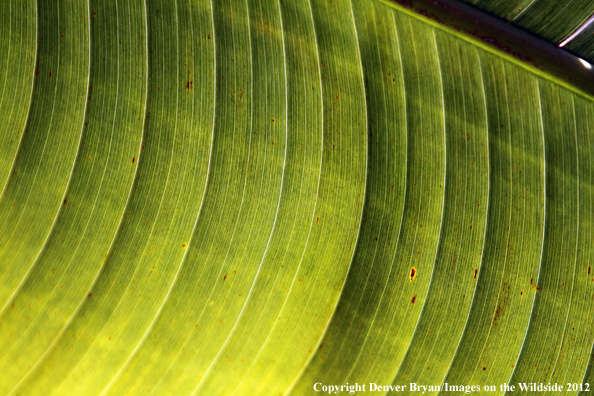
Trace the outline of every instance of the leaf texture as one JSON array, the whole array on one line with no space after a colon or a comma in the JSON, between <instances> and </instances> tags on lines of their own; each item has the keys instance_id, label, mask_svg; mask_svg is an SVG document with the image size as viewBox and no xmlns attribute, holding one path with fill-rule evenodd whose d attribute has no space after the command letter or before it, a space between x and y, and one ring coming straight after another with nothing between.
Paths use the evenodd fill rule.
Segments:
<instances>
[{"instance_id":1,"label":"leaf texture","mask_svg":"<svg viewBox=\"0 0 594 396\"><path fill-rule=\"evenodd\" d=\"M372 1L244 0L217 1L105 0L40 2L7 0L0 5L4 41L0 49L0 146L0 388L5 395L315 395L314 384L483 385L528 382L592 382L593 308L592 250L594 103L590 96L471 38L428 22L409 10ZM491 8L554 41L575 27L559 22L544 34L535 15L490 2ZM565 20L556 6L539 0L521 7L538 8ZM446 395L465 393L430 391Z\"/></svg>"}]
</instances>

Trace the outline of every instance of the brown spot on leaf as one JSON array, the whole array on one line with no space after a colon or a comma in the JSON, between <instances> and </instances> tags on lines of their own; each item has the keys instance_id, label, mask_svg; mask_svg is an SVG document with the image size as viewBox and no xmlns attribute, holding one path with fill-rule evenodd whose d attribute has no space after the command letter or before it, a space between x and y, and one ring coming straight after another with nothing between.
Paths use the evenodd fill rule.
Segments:
<instances>
[{"instance_id":1,"label":"brown spot on leaf","mask_svg":"<svg viewBox=\"0 0 594 396\"><path fill-rule=\"evenodd\" d=\"M317 224L319 221L319 217L317 217L316 222Z\"/></svg>"},{"instance_id":2,"label":"brown spot on leaf","mask_svg":"<svg viewBox=\"0 0 594 396\"><path fill-rule=\"evenodd\" d=\"M478 269L475 269L474 275L474 279L477 279Z\"/></svg>"},{"instance_id":3,"label":"brown spot on leaf","mask_svg":"<svg viewBox=\"0 0 594 396\"><path fill-rule=\"evenodd\" d=\"M227 276L227 274L225 274L223 280L226 280Z\"/></svg>"},{"instance_id":4,"label":"brown spot on leaf","mask_svg":"<svg viewBox=\"0 0 594 396\"><path fill-rule=\"evenodd\" d=\"M133 157L132 160L132 164L136 163L135 162L135 157Z\"/></svg>"},{"instance_id":5,"label":"brown spot on leaf","mask_svg":"<svg viewBox=\"0 0 594 396\"><path fill-rule=\"evenodd\" d=\"M494 323L496 322L500 315L502 310L502 306L501 303L502 302L498 303L496 311L494 315L493 322Z\"/></svg>"},{"instance_id":6,"label":"brown spot on leaf","mask_svg":"<svg viewBox=\"0 0 594 396\"><path fill-rule=\"evenodd\" d=\"M414 278L415 278L417 270L416 272L416 269L413 267L412 266L409 277L411 282Z\"/></svg>"},{"instance_id":7,"label":"brown spot on leaf","mask_svg":"<svg viewBox=\"0 0 594 396\"><path fill-rule=\"evenodd\" d=\"M411 300L411 304L414 304L416 299L416 296L413 296Z\"/></svg>"}]
</instances>

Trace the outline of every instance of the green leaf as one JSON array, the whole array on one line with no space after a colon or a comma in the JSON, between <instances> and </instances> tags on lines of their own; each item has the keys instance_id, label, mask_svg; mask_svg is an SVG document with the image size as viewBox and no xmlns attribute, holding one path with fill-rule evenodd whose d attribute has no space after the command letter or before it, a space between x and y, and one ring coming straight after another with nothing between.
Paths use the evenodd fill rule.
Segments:
<instances>
[{"instance_id":1,"label":"green leaf","mask_svg":"<svg viewBox=\"0 0 594 396\"><path fill-rule=\"evenodd\" d=\"M590 0L571 0L567 2L560 2L552 0L524 0L520 1L510 0L498 0L494 1L480 0L464 0L479 8L485 10L550 41L556 44L560 43L580 27L594 12L594 6Z\"/></svg>"},{"instance_id":2,"label":"green leaf","mask_svg":"<svg viewBox=\"0 0 594 396\"><path fill-rule=\"evenodd\" d=\"M463 0L480 9L494 15L516 26L559 46L564 47L582 58L593 61L594 46L589 38L592 34L592 18L594 14L594 3L589 0L572 0L561 2L554 0Z\"/></svg>"},{"instance_id":3,"label":"green leaf","mask_svg":"<svg viewBox=\"0 0 594 396\"><path fill-rule=\"evenodd\" d=\"M103 0L42 2L7 0L0 4L0 24L6 44L0 47L0 145L0 393L10 395L230 395L317 394L313 385L377 384L392 395L389 385L481 385L479 394L493 394L482 386L526 382L579 383L592 381L593 274L592 267L594 102L588 94L465 35L428 21L411 10L365 0L304 1ZM464 394L450 389L425 393ZM574 29L561 23L558 32Z\"/></svg>"}]
</instances>

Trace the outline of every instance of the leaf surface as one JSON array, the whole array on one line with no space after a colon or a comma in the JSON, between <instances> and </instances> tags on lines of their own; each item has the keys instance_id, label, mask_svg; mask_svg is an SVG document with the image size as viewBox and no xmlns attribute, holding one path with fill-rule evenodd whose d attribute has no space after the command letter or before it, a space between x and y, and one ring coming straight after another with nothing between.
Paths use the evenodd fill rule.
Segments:
<instances>
[{"instance_id":1,"label":"leaf surface","mask_svg":"<svg viewBox=\"0 0 594 396\"><path fill-rule=\"evenodd\" d=\"M314 384L380 384L380 393L393 394L387 385L495 385L524 382L586 383L592 379L592 201L593 100L590 95L477 40L422 18L409 9L371 1L193 1L135 0L60 2L3 2L0 14L6 44L0 48L0 85L0 183L4 183L0 203L0 390L7 395L223 395L316 394ZM488 5L551 41L575 27L555 22L544 34L537 28L546 14L565 21L556 5L536 0L540 14L517 14L502 2ZM431 389L427 394L465 394Z\"/></svg>"}]
</instances>

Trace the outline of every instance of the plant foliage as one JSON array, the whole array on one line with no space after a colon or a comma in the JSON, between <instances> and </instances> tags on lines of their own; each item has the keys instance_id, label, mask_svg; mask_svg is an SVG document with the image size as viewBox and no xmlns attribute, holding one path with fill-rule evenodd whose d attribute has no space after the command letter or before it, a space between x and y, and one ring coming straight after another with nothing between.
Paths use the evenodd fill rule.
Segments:
<instances>
[{"instance_id":1,"label":"plant foliage","mask_svg":"<svg viewBox=\"0 0 594 396\"><path fill-rule=\"evenodd\" d=\"M379 2L363 0L173 0L123 0L53 1L7 0L0 2L0 87L0 395L314 395L313 383L441 384L482 385L525 382L592 383L593 305L594 103L591 97L482 44Z\"/></svg>"}]
</instances>

